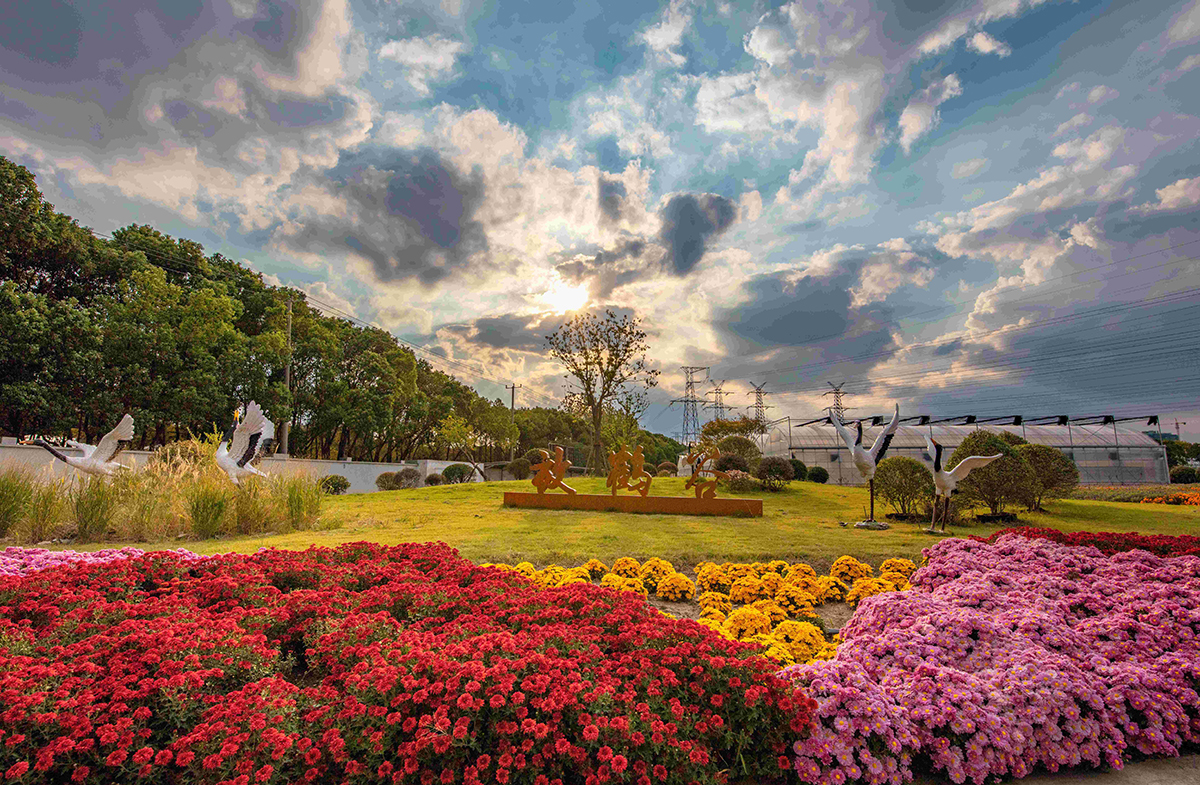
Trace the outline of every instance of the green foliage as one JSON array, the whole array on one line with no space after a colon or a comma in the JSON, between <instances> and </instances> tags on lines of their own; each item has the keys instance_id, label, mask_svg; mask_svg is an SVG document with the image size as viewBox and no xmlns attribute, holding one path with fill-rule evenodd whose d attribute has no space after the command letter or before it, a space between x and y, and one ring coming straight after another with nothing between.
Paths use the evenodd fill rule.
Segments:
<instances>
[{"instance_id":1,"label":"green foliage","mask_svg":"<svg viewBox=\"0 0 1200 785\"><path fill-rule=\"evenodd\" d=\"M422 479L420 471L412 467L404 467L396 473L394 489L411 489L419 487Z\"/></svg>"},{"instance_id":2,"label":"green foliage","mask_svg":"<svg viewBox=\"0 0 1200 785\"><path fill-rule=\"evenodd\" d=\"M250 477L245 479L234 489L233 524L234 533L241 535L260 534L273 529L273 518L279 511L273 503L270 492L262 478Z\"/></svg>"},{"instance_id":3,"label":"green foliage","mask_svg":"<svg viewBox=\"0 0 1200 785\"><path fill-rule=\"evenodd\" d=\"M1168 461L1168 466L1172 468L1176 466L1186 465L1189 460L1193 460L1200 459L1200 443L1192 443L1181 441L1174 440L1164 442L1163 446L1166 452Z\"/></svg>"},{"instance_id":4,"label":"green foliage","mask_svg":"<svg viewBox=\"0 0 1200 785\"><path fill-rule=\"evenodd\" d=\"M425 485L430 486L438 486L444 484L444 476L435 472L425 476Z\"/></svg>"},{"instance_id":5,"label":"green foliage","mask_svg":"<svg viewBox=\"0 0 1200 785\"><path fill-rule=\"evenodd\" d=\"M945 469L951 470L964 458L972 456L989 456L999 453L1003 456L984 467L974 469L957 487L964 505L988 507L992 514L1003 512L1006 505L1018 503L1031 496L1034 482L1033 472L1029 465L1008 442L987 431L977 430L968 435L955 450Z\"/></svg>"},{"instance_id":6,"label":"green foliage","mask_svg":"<svg viewBox=\"0 0 1200 785\"><path fill-rule=\"evenodd\" d=\"M713 467L719 471L740 471L746 473L750 473L750 463L743 455L731 452L723 454L718 458Z\"/></svg>"},{"instance_id":7,"label":"green foliage","mask_svg":"<svg viewBox=\"0 0 1200 785\"><path fill-rule=\"evenodd\" d=\"M909 457L895 456L883 459L878 465L874 477L874 487L877 494L882 500L890 504L895 512L904 515L911 515L917 512L926 500L932 499L935 490L932 472L920 462Z\"/></svg>"},{"instance_id":8,"label":"green foliage","mask_svg":"<svg viewBox=\"0 0 1200 785\"><path fill-rule=\"evenodd\" d=\"M821 484L825 484L829 478L829 472L824 468L819 466L815 466L808 469L806 477L808 481Z\"/></svg>"},{"instance_id":9,"label":"green foliage","mask_svg":"<svg viewBox=\"0 0 1200 785\"><path fill-rule=\"evenodd\" d=\"M768 456L761 459L754 473L755 477L760 480L765 488L771 491L779 491L795 478L791 463L788 459L777 456Z\"/></svg>"},{"instance_id":10,"label":"green foliage","mask_svg":"<svg viewBox=\"0 0 1200 785\"><path fill-rule=\"evenodd\" d=\"M701 429L700 440L701 445L712 445L719 444L725 437L732 436L752 437L765 432L761 424L756 420L743 415L735 419L715 419L704 424Z\"/></svg>"},{"instance_id":11,"label":"green foliage","mask_svg":"<svg viewBox=\"0 0 1200 785\"><path fill-rule=\"evenodd\" d=\"M118 499L116 489L106 477L94 476L80 477L68 493L68 497L78 541L89 542L105 539L114 522Z\"/></svg>"},{"instance_id":12,"label":"green foliage","mask_svg":"<svg viewBox=\"0 0 1200 785\"><path fill-rule=\"evenodd\" d=\"M1045 445L1031 444L1026 443L1016 447L1016 452L1030 466L1032 473L1032 481L1029 487L1029 495L1024 501L1030 511L1041 510L1043 501L1067 496L1078 486L1079 472L1073 461L1067 458L1061 451Z\"/></svg>"},{"instance_id":13,"label":"green foliage","mask_svg":"<svg viewBox=\"0 0 1200 785\"><path fill-rule=\"evenodd\" d=\"M803 461L794 458L790 460L793 470L794 479L797 481L803 481L807 479L808 469Z\"/></svg>"},{"instance_id":14,"label":"green foliage","mask_svg":"<svg viewBox=\"0 0 1200 785\"><path fill-rule=\"evenodd\" d=\"M729 476L721 481L721 485L730 492L737 493L749 493L759 490L760 485L758 480L753 476L743 471L735 469L729 472Z\"/></svg>"},{"instance_id":15,"label":"green foliage","mask_svg":"<svg viewBox=\"0 0 1200 785\"><path fill-rule=\"evenodd\" d=\"M446 484L456 484L468 482L472 479L474 472L473 468L467 464L457 463L446 467L442 472L442 476Z\"/></svg>"},{"instance_id":16,"label":"green foliage","mask_svg":"<svg viewBox=\"0 0 1200 785\"><path fill-rule=\"evenodd\" d=\"M347 478L341 475L332 474L323 476L320 480L322 491L328 495L341 495L350 489L351 483Z\"/></svg>"},{"instance_id":17,"label":"green foliage","mask_svg":"<svg viewBox=\"0 0 1200 785\"><path fill-rule=\"evenodd\" d=\"M663 471L667 472L669 476L675 476L678 472L678 468L676 463L670 461L666 461L658 464L657 468L660 472Z\"/></svg>"},{"instance_id":18,"label":"green foliage","mask_svg":"<svg viewBox=\"0 0 1200 785\"><path fill-rule=\"evenodd\" d=\"M187 486L184 492L186 514L189 521L192 533L198 539L211 539L223 531L233 500L233 490L229 484L211 476L203 476Z\"/></svg>"},{"instance_id":19,"label":"green foliage","mask_svg":"<svg viewBox=\"0 0 1200 785\"><path fill-rule=\"evenodd\" d=\"M271 489L277 505L283 510L287 527L294 531L309 530L315 527L319 518L325 497L318 480L302 474L293 475L276 475L271 478Z\"/></svg>"},{"instance_id":20,"label":"green foliage","mask_svg":"<svg viewBox=\"0 0 1200 785\"><path fill-rule=\"evenodd\" d=\"M383 472L376 477L375 484L378 490L383 491L397 490L399 486L397 483L396 472Z\"/></svg>"},{"instance_id":21,"label":"green foliage","mask_svg":"<svg viewBox=\"0 0 1200 785\"><path fill-rule=\"evenodd\" d=\"M517 480L523 480L528 479L532 471L531 462L524 458L517 458L509 463L505 468L506 473Z\"/></svg>"},{"instance_id":22,"label":"green foliage","mask_svg":"<svg viewBox=\"0 0 1200 785\"><path fill-rule=\"evenodd\" d=\"M14 530L23 517L28 506L34 485L32 473L23 467L7 466L0 470L0 539L7 537L10 531Z\"/></svg>"},{"instance_id":23,"label":"green foliage","mask_svg":"<svg viewBox=\"0 0 1200 785\"><path fill-rule=\"evenodd\" d=\"M1000 430L1002 431L993 432L995 436L1011 446L1017 446L1024 445L1029 443L1026 439L1012 432Z\"/></svg>"},{"instance_id":24,"label":"green foliage","mask_svg":"<svg viewBox=\"0 0 1200 785\"><path fill-rule=\"evenodd\" d=\"M1194 468L1190 466L1178 466L1170 470L1170 479L1172 484L1188 484L1200 481L1200 473Z\"/></svg>"},{"instance_id":25,"label":"green foliage","mask_svg":"<svg viewBox=\"0 0 1200 785\"><path fill-rule=\"evenodd\" d=\"M733 435L725 437L718 442L717 447L723 455L739 455L745 459L749 467L746 471L753 470L761 456L761 452L754 441L744 436Z\"/></svg>"}]
</instances>

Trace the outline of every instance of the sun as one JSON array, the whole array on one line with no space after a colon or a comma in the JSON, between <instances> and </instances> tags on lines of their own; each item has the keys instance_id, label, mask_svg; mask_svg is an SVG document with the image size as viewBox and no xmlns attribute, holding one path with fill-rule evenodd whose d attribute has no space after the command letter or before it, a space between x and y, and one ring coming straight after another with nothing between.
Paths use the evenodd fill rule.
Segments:
<instances>
[{"instance_id":1,"label":"sun","mask_svg":"<svg viewBox=\"0 0 1200 785\"><path fill-rule=\"evenodd\" d=\"M588 298L588 289L586 284L580 284L573 286L569 286L559 280L548 290L539 296L541 303L556 313L563 313L576 310L586 305Z\"/></svg>"}]
</instances>

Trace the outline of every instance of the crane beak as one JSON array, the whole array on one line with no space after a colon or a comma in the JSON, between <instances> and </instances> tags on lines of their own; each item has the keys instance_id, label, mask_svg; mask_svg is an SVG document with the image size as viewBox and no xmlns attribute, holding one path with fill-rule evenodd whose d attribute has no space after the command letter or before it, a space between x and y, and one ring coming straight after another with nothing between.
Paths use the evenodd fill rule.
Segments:
<instances>
[{"instance_id":1,"label":"crane beak","mask_svg":"<svg viewBox=\"0 0 1200 785\"><path fill-rule=\"evenodd\" d=\"M28 445L32 444L32 440L30 439L23 439L18 441L18 444L23 445Z\"/></svg>"}]
</instances>

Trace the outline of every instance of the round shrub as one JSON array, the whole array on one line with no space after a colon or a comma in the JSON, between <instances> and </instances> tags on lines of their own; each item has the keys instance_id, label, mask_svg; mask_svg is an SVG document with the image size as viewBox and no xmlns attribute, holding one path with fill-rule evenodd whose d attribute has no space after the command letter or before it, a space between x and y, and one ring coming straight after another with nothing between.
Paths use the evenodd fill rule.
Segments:
<instances>
[{"instance_id":1,"label":"round shrub","mask_svg":"<svg viewBox=\"0 0 1200 785\"><path fill-rule=\"evenodd\" d=\"M789 460L793 470L793 479L796 481L803 481L807 479L808 470L804 462L794 458Z\"/></svg>"},{"instance_id":2,"label":"round shrub","mask_svg":"<svg viewBox=\"0 0 1200 785\"><path fill-rule=\"evenodd\" d=\"M744 436L732 435L720 440L716 445L722 454L736 454L745 458L749 467L753 468L761 456L761 452L754 441Z\"/></svg>"},{"instance_id":3,"label":"round shrub","mask_svg":"<svg viewBox=\"0 0 1200 785\"><path fill-rule=\"evenodd\" d=\"M986 431L980 430L972 433L963 439L944 468L952 471L958 463L967 457L1001 454L1000 458L983 467L974 469L957 487L965 504L972 506L987 506L992 514L1004 513L1004 507L1030 497L1034 481L1033 471L1028 464L1008 441Z\"/></svg>"},{"instance_id":4,"label":"round shrub","mask_svg":"<svg viewBox=\"0 0 1200 785\"><path fill-rule=\"evenodd\" d=\"M816 466L809 469L807 473L807 480L816 483L823 484L827 482L829 478L829 473L824 467Z\"/></svg>"},{"instance_id":5,"label":"round shrub","mask_svg":"<svg viewBox=\"0 0 1200 785\"><path fill-rule=\"evenodd\" d=\"M468 482L472 478L474 471L472 467L466 464L456 463L445 468L442 473L443 478L447 484L458 484Z\"/></svg>"},{"instance_id":6,"label":"round shrub","mask_svg":"<svg viewBox=\"0 0 1200 785\"><path fill-rule=\"evenodd\" d=\"M673 473L666 470L658 470L657 475L659 477L669 477L674 476Z\"/></svg>"},{"instance_id":7,"label":"round shrub","mask_svg":"<svg viewBox=\"0 0 1200 785\"><path fill-rule=\"evenodd\" d=\"M346 477L339 475L334 474L321 477L319 483L322 491L329 495L340 495L346 492L351 486L350 482Z\"/></svg>"},{"instance_id":8,"label":"round shrub","mask_svg":"<svg viewBox=\"0 0 1200 785\"><path fill-rule=\"evenodd\" d=\"M1033 475L1028 497L1024 501L1030 510L1042 510L1042 501L1055 498L1064 498L1079 485L1079 472L1073 461L1066 457L1060 450L1044 445L1025 443L1014 448L1018 455L1025 460L1032 469Z\"/></svg>"},{"instance_id":9,"label":"round shrub","mask_svg":"<svg viewBox=\"0 0 1200 785\"><path fill-rule=\"evenodd\" d=\"M895 456L883 460L877 466L874 481L875 491L882 500L890 504L896 513L907 516L917 513L921 501L933 497L934 487L932 472L920 462L909 457Z\"/></svg>"},{"instance_id":10,"label":"round shrub","mask_svg":"<svg viewBox=\"0 0 1200 785\"><path fill-rule=\"evenodd\" d=\"M661 472L667 472L669 477L677 474L678 468L676 464L669 461L661 462L657 467L662 477Z\"/></svg>"},{"instance_id":11,"label":"round shrub","mask_svg":"<svg viewBox=\"0 0 1200 785\"><path fill-rule=\"evenodd\" d=\"M434 472L425 477L425 486L438 486L444 483L444 478L442 474Z\"/></svg>"},{"instance_id":12,"label":"round shrub","mask_svg":"<svg viewBox=\"0 0 1200 785\"><path fill-rule=\"evenodd\" d=\"M542 457L540 448L536 448L528 451L522 456L532 465L536 465L542 461ZM549 451L548 447L546 451Z\"/></svg>"},{"instance_id":13,"label":"round shrub","mask_svg":"<svg viewBox=\"0 0 1200 785\"><path fill-rule=\"evenodd\" d=\"M396 472L384 472L376 477L375 482L376 487L381 491L388 491L397 489L396 482Z\"/></svg>"},{"instance_id":14,"label":"round shrub","mask_svg":"<svg viewBox=\"0 0 1200 785\"><path fill-rule=\"evenodd\" d=\"M719 459L715 462L714 467L716 470L725 472L738 471L745 473L750 473L750 465L748 460L742 455L735 453L722 454Z\"/></svg>"},{"instance_id":15,"label":"round shrub","mask_svg":"<svg viewBox=\"0 0 1200 785\"><path fill-rule=\"evenodd\" d=\"M526 480L530 475L532 470L530 461L524 458L517 458L511 462L505 467L505 471L515 479L520 480Z\"/></svg>"},{"instance_id":16,"label":"round shrub","mask_svg":"<svg viewBox=\"0 0 1200 785\"><path fill-rule=\"evenodd\" d=\"M748 493L759 489L759 485L758 480L748 473L735 469L728 472L728 477L723 481L723 485L731 492L738 493Z\"/></svg>"},{"instance_id":17,"label":"round shrub","mask_svg":"<svg viewBox=\"0 0 1200 785\"><path fill-rule=\"evenodd\" d=\"M1194 467L1188 466L1175 466L1170 473L1170 479L1172 484L1188 484L1200 481L1200 473Z\"/></svg>"},{"instance_id":18,"label":"round shrub","mask_svg":"<svg viewBox=\"0 0 1200 785\"><path fill-rule=\"evenodd\" d=\"M790 461L786 458L775 456L768 456L761 459L754 474L762 483L767 490L774 491L780 490L789 482L793 480L794 474Z\"/></svg>"},{"instance_id":19,"label":"round shrub","mask_svg":"<svg viewBox=\"0 0 1200 785\"><path fill-rule=\"evenodd\" d=\"M420 471L412 467L405 467L397 472L393 481L395 489L410 489L420 487L422 478Z\"/></svg>"}]
</instances>

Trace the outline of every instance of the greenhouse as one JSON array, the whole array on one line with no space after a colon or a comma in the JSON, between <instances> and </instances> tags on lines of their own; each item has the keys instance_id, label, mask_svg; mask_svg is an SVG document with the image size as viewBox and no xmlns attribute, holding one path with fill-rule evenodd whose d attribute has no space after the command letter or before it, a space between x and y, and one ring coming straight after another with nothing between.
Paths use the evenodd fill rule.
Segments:
<instances>
[{"instance_id":1,"label":"greenhouse","mask_svg":"<svg viewBox=\"0 0 1200 785\"><path fill-rule=\"evenodd\" d=\"M1015 434L1031 443L1047 445L1060 450L1078 466L1081 484L1106 485L1169 483L1168 465L1164 447L1141 430L1149 418L1071 417L1038 418L1052 422L1032 424L1017 417L1003 417L1003 423L979 422L973 417L962 417L938 423L938 418L922 417L926 424L908 423L899 425L886 456L907 456L932 466L932 458L925 452L925 437L930 436L945 447L949 455L970 434L978 429ZM828 420L807 421L796 418L786 418L773 424L765 438L764 454L798 459L809 467L820 466L829 472L831 484L864 485L865 481L854 466L846 446ZM863 443L870 445L887 424L883 418L864 419Z\"/></svg>"}]
</instances>

